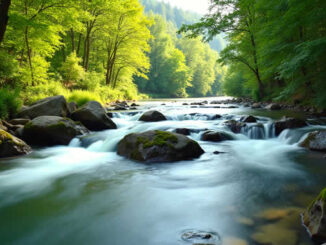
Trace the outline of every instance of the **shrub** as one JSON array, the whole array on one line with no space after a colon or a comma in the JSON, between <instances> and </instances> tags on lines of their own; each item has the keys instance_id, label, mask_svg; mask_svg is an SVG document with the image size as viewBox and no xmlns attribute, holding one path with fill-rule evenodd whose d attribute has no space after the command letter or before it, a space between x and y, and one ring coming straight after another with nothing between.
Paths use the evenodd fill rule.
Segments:
<instances>
[{"instance_id":1,"label":"shrub","mask_svg":"<svg viewBox=\"0 0 326 245\"><path fill-rule=\"evenodd\" d=\"M24 102L27 104L31 104L38 100L51 96L61 95L66 96L70 95L69 94L69 90L65 89L60 82L56 82L52 81L53 82L49 82L35 86L28 86L23 93Z\"/></svg>"},{"instance_id":2,"label":"shrub","mask_svg":"<svg viewBox=\"0 0 326 245\"><path fill-rule=\"evenodd\" d=\"M15 115L22 105L22 100L20 99L19 90L17 89L6 88L2 88L1 90L0 88L0 118L7 119L5 118L11 117L14 115Z\"/></svg>"},{"instance_id":3,"label":"shrub","mask_svg":"<svg viewBox=\"0 0 326 245\"><path fill-rule=\"evenodd\" d=\"M98 93L88 91L80 90L76 90L72 92L71 93L68 97L68 101L71 102L73 101L74 102L79 106L81 106L85 104L90 101L92 101L94 100L99 102L102 103L102 100Z\"/></svg>"},{"instance_id":4,"label":"shrub","mask_svg":"<svg viewBox=\"0 0 326 245\"><path fill-rule=\"evenodd\" d=\"M73 52L65 59L67 60L63 63L61 68L60 69L62 73L64 80L65 84L68 86L69 86L78 82L81 80L83 80L85 76L85 72L82 66L79 65L80 61L81 63L81 58L77 57L75 52Z\"/></svg>"}]
</instances>

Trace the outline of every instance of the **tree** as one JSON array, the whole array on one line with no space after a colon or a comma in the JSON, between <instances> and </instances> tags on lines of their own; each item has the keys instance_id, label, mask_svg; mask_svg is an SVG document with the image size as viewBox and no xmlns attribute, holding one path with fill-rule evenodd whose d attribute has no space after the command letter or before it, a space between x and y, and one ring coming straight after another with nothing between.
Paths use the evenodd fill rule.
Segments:
<instances>
[{"instance_id":1,"label":"tree","mask_svg":"<svg viewBox=\"0 0 326 245\"><path fill-rule=\"evenodd\" d=\"M1 0L0 5L0 45L4 37L7 26L8 20L8 15L9 9L11 2L11 0Z\"/></svg>"},{"instance_id":2,"label":"tree","mask_svg":"<svg viewBox=\"0 0 326 245\"><path fill-rule=\"evenodd\" d=\"M85 72L82 66L79 65L80 61L81 63L81 58L79 58L77 57L75 52L72 52L67 58L65 62L63 63L62 64L61 70L64 80L63 80L66 86L66 87L70 87L78 82L83 79L84 79L85 75Z\"/></svg>"},{"instance_id":3,"label":"tree","mask_svg":"<svg viewBox=\"0 0 326 245\"><path fill-rule=\"evenodd\" d=\"M200 35L204 35L204 40L209 41L215 36L222 33L227 33L230 44L222 51L220 62L223 64L234 62L240 63L247 67L255 76L257 82L259 93L259 97L261 100L264 96L264 86L261 77L259 63L259 58L256 34L257 34L257 16L255 6L255 1L251 0L213 0L210 8L212 12L206 16L202 18L200 22L192 25L184 25L181 27L179 32L186 32L188 37L196 37Z\"/></svg>"}]
</instances>

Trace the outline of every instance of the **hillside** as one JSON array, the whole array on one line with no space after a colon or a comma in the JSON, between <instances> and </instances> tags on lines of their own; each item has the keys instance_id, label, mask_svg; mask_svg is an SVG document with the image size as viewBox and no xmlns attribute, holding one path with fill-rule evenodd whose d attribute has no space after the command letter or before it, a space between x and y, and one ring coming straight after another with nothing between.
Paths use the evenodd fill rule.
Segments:
<instances>
[{"instance_id":1,"label":"hillside","mask_svg":"<svg viewBox=\"0 0 326 245\"><path fill-rule=\"evenodd\" d=\"M154 14L158 14L162 16L165 20L171 22L176 25L177 28L179 28L184 24L192 24L200 20L201 16L202 15L189 11L185 11L179 8L171 6L170 4L162 2L155 0L140 0L140 1L143 5L145 8L145 12L153 12ZM220 35L216 37L210 43L211 48L215 50L220 51L225 47L225 41L222 36L223 35Z\"/></svg>"}]
</instances>

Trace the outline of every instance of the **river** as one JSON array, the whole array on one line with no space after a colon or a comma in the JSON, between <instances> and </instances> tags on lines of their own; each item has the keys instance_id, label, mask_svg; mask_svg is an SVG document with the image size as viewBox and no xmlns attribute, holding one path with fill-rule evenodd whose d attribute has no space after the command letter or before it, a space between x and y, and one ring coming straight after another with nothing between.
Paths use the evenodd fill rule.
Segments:
<instances>
[{"instance_id":1,"label":"river","mask_svg":"<svg viewBox=\"0 0 326 245\"><path fill-rule=\"evenodd\" d=\"M215 108L209 104L203 107L181 105L192 100L143 101L139 110L134 112L115 112L113 119L118 126L118 130L108 130L91 134L81 140L75 139L67 146L62 146L37 149L31 154L25 157L0 162L0 244L35 245L41 244L118 245L174 245L191 244L240 245L251 244L300 245L311 244L309 237L300 223L300 214L326 184L326 161L321 153L307 151L299 147L298 143L307 132L321 128L326 129L324 122L308 119L309 126L304 128L284 131L276 138L273 132L273 121L285 115L304 117L305 115L284 111L253 110L249 108ZM116 146L120 139L128 133L150 130L163 130L172 131L177 128L210 129L226 131L236 139L217 143L200 141L200 136L203 131L192 133L190 137L199 142L206 153L196 160L171 163L146 165L128 160L116 154ZM235 118L250 114L256 116L265 127L253 127L238 134L233 134L222 124L226 119ZM169 120L161 122L147 123L137 121L142 112L151 109L160 110ZM182 235L190 231L210 233L211 237L206 241L188 240ZM213 119L216 114L222 115L221 119ZM224 152L214 155L214 151ZM231 105L220 105L226 107Z\"/></svg>"}]
</instances>

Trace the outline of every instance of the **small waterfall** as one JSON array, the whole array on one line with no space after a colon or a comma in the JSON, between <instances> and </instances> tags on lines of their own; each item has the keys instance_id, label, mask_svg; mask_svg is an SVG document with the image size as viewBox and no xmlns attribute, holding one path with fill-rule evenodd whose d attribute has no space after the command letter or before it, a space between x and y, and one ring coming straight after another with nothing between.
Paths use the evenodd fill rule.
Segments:
<instances>
[{"instance_id":1,"label":"small waterfall","mask_svg":"<svg viewBox=\"0 0 326 245\"><path fill-rule=\"evenodd\" d=\"M251 139L265 139L267 134L266 134L264 125L262 124L256 124L247 126L241 128L241 133L245 135Z\"/></svg>"},{"instance_id":2,"label":"small waterfall","mask_svg":"<svg viewBox=\"0 0 326 245\"><path fill-rule=\"evenodd\" d=\"M273 122L269 122L262 125L264 125L265 134L265 138L274 138L276 137L275 130L275 126Z\"/></svg>"}]
</instances>

